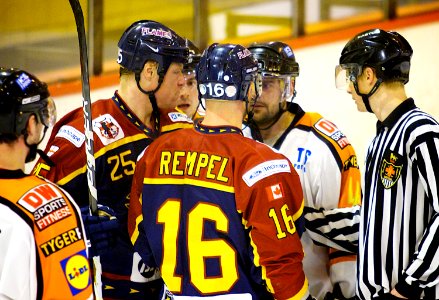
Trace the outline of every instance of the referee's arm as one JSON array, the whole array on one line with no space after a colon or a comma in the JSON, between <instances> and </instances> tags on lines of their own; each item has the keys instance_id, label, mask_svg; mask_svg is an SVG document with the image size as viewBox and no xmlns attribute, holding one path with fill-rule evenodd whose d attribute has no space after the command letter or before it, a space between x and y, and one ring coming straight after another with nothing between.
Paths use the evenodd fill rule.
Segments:
<instances>
[{"instance_id":1,"label":"referee's arm","mask_svg":"<svg viewBox=\"0 0 439 300\"><path fill-rule=\"evenodd\" d=\"M419 296L421 292L424 288L438 285L439 275L439 196L439 155L439 133L432 132L421 136L423 141L415 147L410 148L410 160L411 158L414 174L417 170L419 177L419 184L421 184L433 210L433 213L427 224L421 241L417 250L413 255L412 261L403 273L395 288L401 295ZM416 224L411 224L414 226L426 220L416 220ZM427 138L425 135L434 135Z\"/></svg>"}]
</instances>

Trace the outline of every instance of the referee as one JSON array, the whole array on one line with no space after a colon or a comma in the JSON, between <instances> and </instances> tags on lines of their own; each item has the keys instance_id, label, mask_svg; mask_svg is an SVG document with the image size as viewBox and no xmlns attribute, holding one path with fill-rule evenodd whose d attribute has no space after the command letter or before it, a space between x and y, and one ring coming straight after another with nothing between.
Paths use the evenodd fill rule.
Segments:
<instances>
[{"instance_id":1,"label":"referee","mask_svg":"<svg viewBox=\"0 0 439 300\"><path fill-rule=\"evenodd\" d=\"M367 151L364 179L364 193L360 225L357 283L357 296L362 299L439 299L439 202L438 198L439 190L439 124L433 117L417 108L413 99L407 97L404 86L409 80L410 61L413 51L406 39L396 32L389 32L378 29L361 32L348 42L342 51L339 64L336 68L336 84L338 88L345 86L355 102L359 111L374 113L377 118L377 132Z\"/></svg>"}]
</instances>

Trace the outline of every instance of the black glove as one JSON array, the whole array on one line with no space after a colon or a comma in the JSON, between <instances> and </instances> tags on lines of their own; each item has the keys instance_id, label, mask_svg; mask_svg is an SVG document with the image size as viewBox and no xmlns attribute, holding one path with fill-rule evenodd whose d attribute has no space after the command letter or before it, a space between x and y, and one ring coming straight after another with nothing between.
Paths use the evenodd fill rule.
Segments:
<instances>
[{"instance_id":1,"label":"black glove","mask_svg":"<svg viewBox=\"0 0 439 300\"><path fill-rule=\"evenodd\" d=\"M119 227L119 223L117 219L114 215L114 211L109 207L98 204L98 216L91 215L88 207L81 207L81 215L84 225L86 232L87 237L91 244L89 250L89 257L98 256L105 253L109 249L116 244L118 232L117 231Z\"/></svg>"}]
</instances>

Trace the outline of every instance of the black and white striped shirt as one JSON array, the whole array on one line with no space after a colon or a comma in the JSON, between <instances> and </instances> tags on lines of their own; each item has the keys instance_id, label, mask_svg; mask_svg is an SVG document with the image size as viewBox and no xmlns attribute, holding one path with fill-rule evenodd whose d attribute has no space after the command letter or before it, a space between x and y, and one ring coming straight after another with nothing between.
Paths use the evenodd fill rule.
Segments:
<instances>
[{"instance_id":1,"label":"black and white striped shirt","mask_svg":"<svg viewBox=\"0 0 439 300\"><path fill-rule=\"evenodd\" d=\"M366 159L363 202L361 212L359 243L357 293L360 299L370 299L389 292L395 287L401 294L410 295L410 299L439 299L439 139L439 123L432 117L415 107L414 99L409 98L394 110L384 122L378 122L377 135L369 146Z\"/></svg>"}]
</instances>

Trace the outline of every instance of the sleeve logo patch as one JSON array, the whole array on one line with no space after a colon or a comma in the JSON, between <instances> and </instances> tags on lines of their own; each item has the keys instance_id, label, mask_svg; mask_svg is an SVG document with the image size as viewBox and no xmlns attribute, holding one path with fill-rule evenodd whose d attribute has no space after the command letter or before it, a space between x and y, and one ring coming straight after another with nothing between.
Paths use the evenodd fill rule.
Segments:
<instances>
[{"instance_id":1,"label":"sleeve logo patch","mask_svg":"<svg viewBox=\"0 0 439 300\"><path fill-rule=\"evenodd\" d=\"M350 145L350 143L345 135L331 122L322 118L317 122L315 123L314 127L323 134L329 137L337 143L340 147L342 149L349 145Z\"/></svg>"},{"instance_id":2,"label":"sleeve logo patch","mask_svg":"<svg viewBox=\"0 0 439 300\"><path fill-rule=\"evenodd\" d=\"M282 185L283 184L279 183L266 188L266 190L269 202L270 201L272 201L283 198L283 194L284 194Z\"/></svg>"},{"instance_id":3,"label":"sleeve logo patch","mask_svg":"<svg viewBox=\"0 0 439 300\"><path fill-rule=\"evenodd\" d=\"M85 139L85 135L75 128L71 126L67 125L65 125L61 127L56 135L56 137L60 137L68 140L69 141L78 148L84 143Z\"/></svg>"},{"instance_id":4,"label":"sleeve logo patch","mask_svg":"<svg viewBox=\"0 0 439 300\"><path fill-rule=\"evenodd\" d=\"M245 173L242 177L245 183L250 187L259 181L274 174L285 172L287 173L291 173L290 165L286 159L280 159L278 160L271 160L260 164L254 167Z\"/></svg>"},{"instance_id":5,"label":"sleeve logo patch","mask_svg":"<svg viewBox=\"0 0 439 300\"><path fill-rule=\"evenodd\" d=\"M124 133L117 121L109 114L105 114L93 120L93 130L99 138L104 145L107 145L113 142L124 138Z\"/></svg>"},{"instance_id":6,"label":"sleeve logo patch","mask_svg":"<svg viewBox=\"0 0 439 300\"><path fill-rule=\"evenodd\" d=\"M73 296L78 294L89 286L91 283L90 269L87 257L86 251L83 250L61 261L61 265L67 280L71 292Z\"/></svg>"},{"instance_id":7,"label":"sleeve logo patch","mask_svg":"<svg viewBox=\"0 0 439 300\"><path fill-rule=\"evenodd\" d=\"M174 122L191 122L192 124L192 120L185 114L177 112L169 112L168 115L171 121Z\"/></svg>"}]
</instances>

